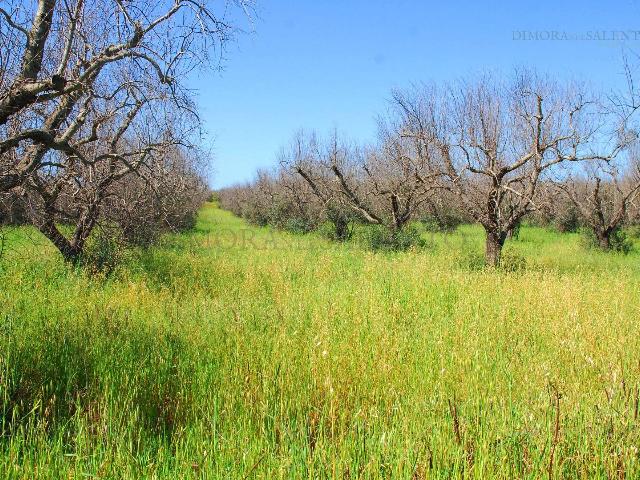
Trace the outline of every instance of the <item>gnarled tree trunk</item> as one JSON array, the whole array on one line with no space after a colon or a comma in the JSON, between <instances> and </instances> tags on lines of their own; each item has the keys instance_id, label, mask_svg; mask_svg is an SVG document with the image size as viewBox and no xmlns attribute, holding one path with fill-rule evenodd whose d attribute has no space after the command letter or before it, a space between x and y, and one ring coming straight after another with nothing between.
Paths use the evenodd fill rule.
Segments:
<instances>
[{"instance_id":1,"label":"gnarled tree trunk","mask_svg":"<svg viewBox=\"0 0 640 480\"><path fill-rule=\"evenodd\" d=\"M348 239L350 235L348 219L347 221L343 216L338 216L334 221L335 232L335 236L336 240L340 241L344 241Z\"/></svg>"},{"instance_id":2,"label":"gnarled tree trunk","mask_svg":"<svg viewBox=\"0 0 640 480\"><path fill-rule=\"evenodd\" d=\"M501 257L501 253L506 237L506 233L502 232L486 231L486 239L485 260L487 265L493 267L499 266Z\"/></svg>"},{"instance_id":3,"label":"gnarled tree trunk","mask_svg":"<svg viewBox=\"0 0 640 480\"><path fill-rule=\"evenodd\" d=\"M603 250L611 250L611 231L607 229L599 230L594 230L598 244L599 248Z\"/></svg>"},{"instance_id":4,"label":"gnarled tree trunk","mask_svg":"<svg viewBox=\"0 0 640 480\"><path fill-rule=\"evenodd\" d=\"M79 262L82 252L82 248L75 245L70 241L59 231L52 218L48 218L38 226L39 231L48 238L59 251L67 263L75 265Z\"/></svg>"}]
</instances>

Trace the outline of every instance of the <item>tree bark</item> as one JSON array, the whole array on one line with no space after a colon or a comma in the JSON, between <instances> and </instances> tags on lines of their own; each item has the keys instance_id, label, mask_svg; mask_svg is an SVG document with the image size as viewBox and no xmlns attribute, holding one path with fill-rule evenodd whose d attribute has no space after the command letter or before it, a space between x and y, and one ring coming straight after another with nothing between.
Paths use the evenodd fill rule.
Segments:
<instances>
[{"instance_id":1,"label":"tree bark","mask_svg":"<svg viewBox=\"0 0 640 480\"><path fill-rule=\"evenodd\" d=\"M0 176L0 193L8 192L14 188L20 185L21 181L20 177L16 174L11 173L6 175Z\"/></svg>"},{"instance_id":2,"label":"tree bark","mask_svg":"<svg viewBox=\"0 0 640 480\"><path fill-rule=\"evenodd\" d=\"M334 222L336 240L341 241L347 240L349 236L349 226L347 220L339 216Z\"/></svg>"},{"instance_id":3,"label":"tree bark","mask_svg":"<svg viewBox=\"0 0 640 480\"><path fill-rule=\"evenodd\" d=\"M610 236L610 232L609 232L605 230L603 231L597 231L595 232L598 243L599 248L603 250L610 250L611 246Z\"/></svg>"},{"instance_id":4,"label":"tree bark","mask_svg":"<svg viewBox=\"0 0 640 480\"><path fill-rule=\"evenodd\" d=\"M496 267L500 264L501 253L506 237L506 233L502 232L494 232L486 231L486 242L485 259L487 266Z\"/></svg>"},{"instance_id":5,"label":"tree bark","mask_svg":"<svg viewBox=\"0 0 640 480\"><path fill-rule=\"evenodd\" d=\"M42 69L44 49L51 30L56 0L39 0L35 16L27 37L27 42L23 56L20 74L12 86L7 95L0 99L0 125L4 125L10 117L24 108L33 104L37 100L37 95L54 87L49 81L37 81L38 76Z\"/></svg>"},{"instance_id":6,"label":"tree bark","mask_svg":"<svg viewBox=\"0 0 640 480\"><path fill-rule=\"evenodd\" d=\"M75 265L79 261L82 252L59 231L53 220L47 219L37 227L41 233L47 237L59 251L67 263Z\"/></svg>"}]
</instances>

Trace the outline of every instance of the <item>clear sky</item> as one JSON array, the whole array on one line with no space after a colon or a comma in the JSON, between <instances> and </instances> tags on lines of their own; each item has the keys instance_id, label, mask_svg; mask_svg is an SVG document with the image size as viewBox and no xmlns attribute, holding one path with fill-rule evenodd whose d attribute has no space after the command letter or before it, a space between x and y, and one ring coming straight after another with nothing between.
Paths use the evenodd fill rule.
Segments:
<instances>
[{"instance_id":1,"label":"clear sky","mask_svg":"<svg viewBox=\"0 0 640 480\"><path fill-rule=\"evenodd\" d=\"M242 36L228 48L224 71L191 79L192 85L199 90L199 103L215 156L211 183L216 188L252 179L256 169L272 167L278 150L298 128L315 129L324 133L335 126L351 137L365 141L373 139L376 129L375 116L385 111L392 87L409 87L412 82L453 80L485 70L510 73L514 67L527 66L556 77L586 79L596 88L610 88L621 83L621 61L623 49L640 52L640 4L637 0L601 1L515 1L507 2L471 1L367 0L258 0L258 16L251 27L253 32Z\"/></svg>"}]
</instances>

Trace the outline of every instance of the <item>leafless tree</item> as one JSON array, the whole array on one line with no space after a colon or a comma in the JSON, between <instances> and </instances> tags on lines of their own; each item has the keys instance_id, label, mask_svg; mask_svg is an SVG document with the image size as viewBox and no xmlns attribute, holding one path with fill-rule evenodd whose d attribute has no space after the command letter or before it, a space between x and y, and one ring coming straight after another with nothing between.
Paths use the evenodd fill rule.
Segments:
<instances>
[{"instance_id":1,"label":"leafless tree","mask_svg":"<svg viewBox=\"0 0 640 480\"><path fill-rule=\"evenodd\" d=\"M305 197L305 203L315 203L322 213L324 219L333 225L333 237L337 240L342 241L348 239L352 231L350 227L354 217L350 210L341 199L337 185L333 180L333 176L323 161L324 150L315 133L306 134L302 131L298 131L294 136L288 148L282 150L280 156L280 164L285 172L289 172L299 179L301 186L296 182L291 182L297 185L298 196L302 202Z\"/></svg>"},{"instance_id":2,"label":"leafless tree","mask_svg":"<svg viewBox=\"0 0 640 480\"><path fill-rule=\"evenodd\" d=\"M592 230L600 249L609 250L612 246L612 237L620 228L629 215L629 211L638 195L640 187L640 147L638 143L638 130L637 113L640 108L640 96L635 85L634 70L638 67L624 55L623 66L627 87L621 91L613 91L602 105L602 110L605 114L613 117L624 128L621 132L622 137L621 148L617 151L618 155L585 165L582 169L568 169L560 179L554 182L556 189L565 194L585 223Z\"/></svg>"},{"instance_id":3,"label":"leafless tree","mask_svg":"<svg viewBox=\"0 0 640 480\"><path fill-rule=\"evenodd\" d=\"M116 225L127 243L144 246L152 245L163 232L177 232L193 227L196 221L197 212L208 196L208 189L203 177L201 156L205 153L175 145L164 148L161 155L153 156L154 162L142 164L139 170L129 172L113 184L103 205L103 224Z\"/></svg>"},{"instance_id":4,"label":"leafless tree","mask_svg":"<svg viewBox=\"0 0 640 480\"><path fill-rule=\"evenodd\" d=\"M166 87L168 95L185 108L192 108L181 80L191 70L210 63L210 54L226 42L235 30L223 13L217 15L206 0L163 0L155 2L144 0L98 0L90 2L83 0L7 1L0 9L0 39L2 43L0 58L0 151L4 162L0 170L0 191L6 191L20 185L35 171L41 168L42 160L49 149L72 154L75 148L73 135L62 136L68 125L83 123L86 100L101 82L126 69L135 76L152 74L158 83ZM250 0L235 0L241 8L251 8ZM38 155L22 155L26 149L38 149ZM14 150L18 155L5 155Z\"/></svg>"},{"instance_id":5,"label":"leafless tree","mask_svg":"<svg viewBox=\"0 0 640 480\"><path fill-rule=\"evenodd\" d=\"M31 202L32 221L38 228L59 250L67 261L76 262L82 254L86 242L101 214L102 205L113 193L112 186L130 173L142 175L151 167L157 166L170 147L180 144L182 140L169 125L161 108L169 105L160 97L153 97L151 91L146 91L138 84L131 82L124 89L115 81L114 90L104 94L93 91L84 104L83 121L70 123L60 137L73 137L75 141L72 151L51 150L44 152L37 146L26 149L23 155L26 161L33 162L32 157L38 157L40 165L23 183L21 187ZM66 236L57 224L61 221L74 224L74 230L70 237Z\"/></svg>"},{"instance_id":6,"label":"leafless tree","mask_svg":"<svg viewBox=\"0 0 640 480\"><path fill-rule=\"evenodd\" d=\"M379 146L363 148L347 144L334 132L324 144L314 139L310 143L312 147L308 148L309 154L293 156L292 168L306 180L314 193L328 208L339 209L347 208L356 214L358 218L367 223L386 226L391 232L400 232L415 215L419 208L427 201L435 185L426 178L432 174L423 165L425 157L413 156L402 137L396 135L388 125L382 124L380 136L381 140Z\"/></svg>"},{"instance_id":7,"label":"leafless tree","mask_svg":"<svg viewBox=\"0 0 640 480\"><path fill-rule=\"evenodd\" d=\"M300 232L307 232L318 227L324 219L324 213L322 205L310 191L309 186L296 174L287 169L279 168L272 171L259 170L253 181L243 185L237 185L219 190L217 194L222 207L229 210L255 224L263 226L270 225L278 228Z\"/></svg>"},{"instance_id":8,"label":"leafless tree","mask_svg":"<svg viewBox=\"0 0 640 480\"><path fill-rule=\"evenodd\" d=\"M179 147L189 147L198 130L199 121L191 93L181 81L194 68L218 66L210 56L213 51L220 51L235 29L225 18L225 9L217 15L206 0L172 0L153 2L138 0L96 0L40 0L36 2L11 2L0 10L0 37L12 50L0 56L0 192L18 188L29 202L32 220L70 262L76 262L80 257L88 237L100 218L103 204L122 190L123 181L135 175L152 186L164 185L168 177L158 184L159 173L166 171L167 157ZM60 221L74 224L73 233L67 237L59 226ZM249 9L251 1L236 0L238 6Z\"/></svg>"},{"instance_id":9,"label":"leafless tree","mask_svg":"<svg viewBox=\"0 0 640 480\"><path fill-rule=\"evenodd\" d=\"M542 180L560 163L612 159L622 147L619 137L614 134L604 148L595 138L604 133L601 116L590 116L596 106L578 86L562 87L552 81L522 71L507 83L485 75L473 83L465 82L443 90L425 87L394 94L394 101L404 113L404 135L421 141L431 154L438 157L442 175L439 179L441 186L456 194L464 208L486 231L486 263L494 267L499 264L502 247L510 231L534 208L537 189ZM604 152L595 150L596 143Z\"/></svg>"},{"instance_id":10,"label":"leafless tree","mask_svg":"<svg viewBox=\"0 0 640 480\"><path fill-rule=\"evenodd\" d=\"M580 177L572 176L557 185L560 190L566 194L595 236L599 247L604 250L612 249L612 235L620 229L627 217L629 210L640 194L640 170L637 156L633 154L632 158L621 161L617 165L612 162L604 162L597 165L589 165Z\"/></svg>"}]
</instances>

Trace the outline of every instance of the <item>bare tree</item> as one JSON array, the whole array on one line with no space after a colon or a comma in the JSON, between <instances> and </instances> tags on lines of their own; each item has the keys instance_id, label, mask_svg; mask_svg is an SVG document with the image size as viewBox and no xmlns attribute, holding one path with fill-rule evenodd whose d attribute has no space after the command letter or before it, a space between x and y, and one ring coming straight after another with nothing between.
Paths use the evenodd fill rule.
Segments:
<instances>
[{"instance_id":1,"label":"bare tree","mask_svg":"<svg viewBox=\"0 0 640 480\"><path fill-rule=\"evenodd\" d=\"M0 192L19 187L30 204L32 220L69 262L77 262L92 231L101 216L103 204L122 190L122 182L133 174L151 185L160 185L159 176L166 171L166 157L180 147L190 147L198 133L199 121L191 93L181 81L194 68L217 66L217 61L211 62L210 53L220 50L235 28L225 20L224 11L218 16L205 0L172 0L153 2L138 0L98 0L92 3L81 0L40 0L36 2L14 2L0 10L0 34L14 49L0 58ZM59 225L61 221L73 224L73 231L69 237ZM250 0L233 2L243 8L250 7Z\"/></svg>"},{"instance_id":2,"label":"bare tree","mask_svg":"<svg viewBox=\"0 0 640 480\"><path fill-rule=\"evenodd\" d=\"M313 203L313 199L323 213L326 220L333 225L333 238L339 241L343 241L349 238L352 230L350 225L355 217L350 210L341 200L332 175L326 167L322 160L323 154L322 148L314 132L307 135L303 131L299 131L294 136L288 149L282 149L280 156L280 164L285 172L290 172L298 178L306 188L298 187L300 201L307 203Z\"/></svg>"},{"instance_id":3,"label":"bare tree","mask_svg":"<svg viewBox=\"0 0 640 480\"><path fill-rule=\"evenodd\" d=\"M612 249L612 237L620 228L626 219L630 207L638 197L640 193L640 171L638 159L635 155L627 163L620 161L618 166L611 162L590 166L581 177L576 178L572 176L557 185L560 190L566 194L593 233L600 248L604 250Z\"/></svg>"},{"instance_id":4,"label":"bare tree","mask_svg":"<svg viewBox=\"0 0 640 480\"><path fill-rule=\"evenodd\" d=\"M167 232L179 232L195 226L198 211L208 196L208 189L203 177L202 157L206 153L176 145L163 148L161 154L152 156L153 162L145 162L138 170L129 172L112 185L104 202L102 220L103 225L117 225L126 243L135 245L148 246L154 243L160 234Z\"/></svg>"},{"instance_id":5,"label":"bare tree","mask_svg":"<svg viewBox=\"0 0 640 480\"><path fill-rule=\"evenodd\" d=\"M21 187L31 201L32 222L58 249L66 260L76 263L81 256L85 245L100 216L102 204L112 192L111 186L131 172L142 173L143 169L157 164L160 156L165 155L168 148L182 142L167 128L164 116L157 117L164 103L160 97L152 97L150 92L142 91L136 83L130 83L127 88L114 87L117 91L104 95L94 92L85 104L87 111L80 114L87 117L81 122L73 122L62 132L61 137L75 137L74 148L70 151L43 151L38 147L29 148L24 152L25 160L32 162L32 157L37 157L41 166L28 177ZM75 224L73 232L68 238L58 226L59 221Z\"/></svg>"},{"instance_id":6,"label":"bare tree","mask_svg":"<svg viewBox=\"0 0 640 480\"><path fill-rule=\"evenodd\" d=\"M145 0L98 0L90 2L83 0L51 0L25 1L9 1L0 10L0 36L3 46L0 56L0 152L4 161L0 173L0 191L6 191L22 184L30 175L41 167L41 162L49 149L72 154L75 148L73 135L62 136L60 132L71 123L82 124L85 101L99 83L124 69L138 73L133 76L154 75L157 82L167 87L167 94L186 108L193 108L180 80L192 69L209 64L210 53L228 41L235 28L226 21L224 13L217 15L206 0L163 0L156 2ZM236 4L245 9L251 6L251 0L236 0ZM40 150L38 155L23 155L22 152L31 148ZM18 155L5 155L16 150Z\"/></svg>"},{"instance_id":7,"label":"bare tree","mask_svg":"<svg viewBox=\"0 0 640 480\"><path fill-rule=\"evenodd\" d=\"M400 232L415 215L418 209L427 201L435 185L426 178L429 173L423 167L424 157L413 157L407 148L403 138L394 135L393 131L386 125L381 125L381 144L375 147L359 148L340 140L337 131L333 133L326 142L324 146L315 139L311 141L310 153L306 155L293 155L292 168L301 175L310 186L315 195L330 209L340 209L347 208L356 214L358 218L367 223L386 226L391 232Z\"/></svg>"},{"instance_id":8,"label":"bare tree","mask_svg":"<svg viewBox=\"0 0 640 480\"><path fill-rule=\"evenodd\" d=\"M625 126L625 148L618 156L587 166L577 175L571 170L563 180L555 183L556 187L563 192L592 231L600 248L604 250L612 249L612 238L628 217L630 207L634 204L640 189L640 154L638 142L638 128L636 115L640 107L640 96L635 85L634 71L637 67L624 55L623 63L626 87L623 91L614 91L603 105L607 113L617 118L620 124Z\"/></svg>"},{"instance_id":9,"label":"bare tree","mask_svg":"<svg viewBox=\"0 0 640 480\"><path fill-rule=\"evenodd\" d=\"M518 74L509 82L503 82L486 75L474 83L463 83L443 91L433 88L420 88L394 95L394 101L404 114L404 135L420 140L432 155L438 155L442 175L439 179L441 186L456 194L465 209L486 231L486 263L493 266L499 265L502 247L510 231L515 228L524 216L535 209L535 200L538 184L560 163L612 159L622 147L615 134L604 153L595 150L595 137L603 133L602 117L590 116L595 106L582 89L575 86L564 88L553 82L525 72Z\"/></svg>"}]
</instances>

